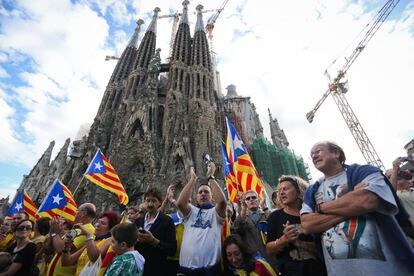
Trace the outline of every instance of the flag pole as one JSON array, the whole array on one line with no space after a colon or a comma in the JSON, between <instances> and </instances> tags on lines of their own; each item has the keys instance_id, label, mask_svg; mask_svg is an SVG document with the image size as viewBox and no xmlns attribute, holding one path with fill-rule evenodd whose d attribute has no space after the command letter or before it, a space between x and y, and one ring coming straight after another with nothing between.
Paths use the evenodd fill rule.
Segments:
<instances>
[{"instance_id":1,"label":"flag pole","mask_svg":"<svg viewBox=\"0 0 414 276\"><path fill-rule=\"evenodd\" d=\"M100 149L99 147L95 154L93 158L92 158L90 162L91 162L88 166L79 183L75 189L75 191L73 193L73 198L75 198L75 195L78 190L80 186L80 185L84 179L85 177L86 172L88 172L90 168L93 164L93 162L92 162L100 151Z\"/></svg>"},{"instance_id":2,"label":"flag pole","mask_svg":"<svg viewBox=\"0 0 414 276\"><path fill-rule=\"evenodd\" d=\"M84 179L85 178L85 174L84 173L80 181L76 187L73 193L73 198L75 198L75 195L78 190L80 186L80 185Z\"/></svg>"}]
</instances>

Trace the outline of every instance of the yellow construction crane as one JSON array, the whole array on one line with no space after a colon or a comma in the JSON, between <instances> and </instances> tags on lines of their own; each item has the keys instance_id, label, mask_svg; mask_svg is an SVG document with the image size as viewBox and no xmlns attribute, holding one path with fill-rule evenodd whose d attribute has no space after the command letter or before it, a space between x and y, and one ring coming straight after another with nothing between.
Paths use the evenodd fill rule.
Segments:
<instances>
[{"instance_id":1,"label":"yellow construction crane","mask_svg":"<svg viewBox=\"0 0 414 276\"><path fill-rule=\"evenodd\" d=\"M215 24L216 21L221 13L224 9L229 0L224 0L224 1L219 9L217 9L216 13L209 18L207 22L206 27L205 29L208 34L208 36L210 47L210 54L212 62L212 64L214 87L218 94L220 94L221 93L219 84L218 75L216 67L217 64L216 59L216 53L214 49L213 38L213 34L212 34Z\"/></svg>"},{"instance_id":2,"label":"yellow construction crane","mask_svg":"<svg viewBox=\"0 0 414 276\"><path fill-rule=\"evenodd\" d=\"M311 111L305 115L310 124L312 122L316 112L328 96L331 94L344 119L365 159L368 164L375 165L385 171L385 168L373 146L351 107L346 99L345 94L347 91L347 81L343 81L344 76L350 67L365 47L394 8L398 4L399 0L388 0L368 26L371 25L364 36L350 56L347 58L345 63L339 71L336 77L332 80L327 73L330 83L327 90Z\"/></svg>"}]
</instances>

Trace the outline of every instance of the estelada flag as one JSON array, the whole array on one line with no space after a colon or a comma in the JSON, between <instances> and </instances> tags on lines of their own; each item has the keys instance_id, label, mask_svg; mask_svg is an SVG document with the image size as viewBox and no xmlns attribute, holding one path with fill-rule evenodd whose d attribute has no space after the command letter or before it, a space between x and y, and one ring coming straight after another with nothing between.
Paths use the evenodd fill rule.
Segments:
<instances>
[{"instance_id":1,"label":"estelada flag","mask_svg":"<svg viewBox=\"0 0 414 276\"><path fill-rule=\"evenodd\" d=\"M234 203L238 203L238 187L236 178L232 167L228 157L227 154L226 148L223 142L222 143L222 150L223 168L224 176L229 200Z\"/></svg>"},{"instance_id":2,"label":"estelada flag","mask_svg":"<svg viewBox=\"0 0 414 276\"><path fill-rule=\"evenodd\" d=\"M72 222L74 222L77 209L77 205L70 190L58 179L56 179L52 187L43 201L38 211L38 215L41 217L61 217L66 219Z\"/></svg>"},{"instance_id":3,"label":"estelada flag","mask_svg":"<svg viewBox=\"0 0 414 276\"><path fill-rule=\"evenodd\" d=\"M100 149L98 149L94 157L88 167L85 173L85 177L92 182L97 185L117 195L119 200L122 205L127 205L129 201L128 196L121 182L117 173Z\"/></svg>"},{"instance_id":4,"label":"estelada flag","mask_svg":"<svg viewBox=\"0 0 414 276\"><path fill-rule=\"evenodd\" d=\"M227 141L229 145L225 145L230 148L230 154L227 155L231 158L230 163L234 164L233 165L233 170L235 173L238 185L238 189L242 192L253 190L257 192L260 198L262 197L263 185L259 175L248 152L246 147L237 131L229 119L226 116L227 132Z\"/></svg>"},{"instance_id":5,"label":"estelada flag","mask_svg":"<svg viewBox=\"0 0 414 276\"><path fill-rule=\"evenodd\" d=\"M13 215L17 213L24 212L28 214L30 219L35 221L37 209L33 201L32 200L25 191L21 191L18 195L16 199L13 203L9 209L6 214L6 216L12 217Z\"/></svg>"}]
</instances>

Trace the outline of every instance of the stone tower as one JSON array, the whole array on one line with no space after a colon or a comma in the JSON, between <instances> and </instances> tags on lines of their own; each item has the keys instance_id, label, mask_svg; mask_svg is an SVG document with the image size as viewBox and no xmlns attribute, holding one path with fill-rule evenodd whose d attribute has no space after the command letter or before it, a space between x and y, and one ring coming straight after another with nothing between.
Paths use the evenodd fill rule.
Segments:
<instances>
[{"instance_id":1,"label":"stone tower","mask_svg":"<svg viewBox=\"0 0 414 276\"><path fill-rule=\"evenodd\" d=\"M182 14L173 44L173 51L168 63L161 63L161 49L156 49L158 8L154 9L153 18L140 41L141 26L145 23L138 19L135 31L117 63L108 83L95 118L87 135L72 142L68 139L53 162L51 158L54 141L49 147L29 174L25 176L19 189L25 189L34 200L40 203L54 179L58 177L73 191L79 186L75 197L78 204L89 201L95 203L99 209L119 209L119 202L115 195L84 179L83 175L98 148L104 153L116 170L133 204L141 201L143 193L151 186L159 186L163 192L168 184L173 183L179 188L185 181L189 167L194 166L199 176L205 175L206 170L203 155L207 153L212 156L218 165L216 176L220 178L221 159L220 142L225 138L224 117L228 116L234 123L246 145L250 146L256 138L263 138L263 129L254 105L248 97L237 96L234 85L230 85L226 98L219 96L214 85L213 67L202 17L202 5L196 6L197 18L193 36L191 35L188 17L188 8L189 2L185 0L182 4Z\"/></svg>"},{"instance_id":2,"label":"stone tower","mask_svg":"<svg viewBox=\"0 0 414 276\"><path fill-rule=\"evenodd\" d=\"M219 141L223 138L218 119L218 97L213 85L213 77L211 59L202 17L202 5L197 6L197 21L192 38L188 18L188 0L183 2L182 17L175 37L171 59L165 64L161 64L161 50L156 48L157 19L160 9L155 7L152 19L141 41L139 41L142 20L138 20L135 31L117 63L109 81L97 113L88 135L81 140L73 141L68 159L66 155L68 150L69 142L63 148L67 150L63 162L61 154L49 166L52 144L48 149L33 170L43 170L40 174L32 175L22 182L21 189L25 188L33 198L44 198L44 192L38 193L40 182L47 189L54 177L59 177L73 191L79 185L76 195L77 203L88 201L97 203L100 209L115 208L119 205L116 196L83 179L83 175L96 150L100 148L115 168L132 202L138 200L149 186L158 186L162 189L171 182L179 186L183 183L190 166L194 166L199 175L205 175L205 165L202 158L207 152L216 160L221 160Z\"/></svg>"},{"instance_id":3,"label":"stone tower","mask_svg":"<svg viewBox=\"0 0 414 276\"><path fill-rule=\"evenodd\" d=\"M271 137L273 144L282 149L282 148L286 148L290 145L287 139L283 129L281 129L278 122L276 118L273 118L269 108L268 110L269 116L269 122L271 134Z\"/></svg>"}]
</instances>

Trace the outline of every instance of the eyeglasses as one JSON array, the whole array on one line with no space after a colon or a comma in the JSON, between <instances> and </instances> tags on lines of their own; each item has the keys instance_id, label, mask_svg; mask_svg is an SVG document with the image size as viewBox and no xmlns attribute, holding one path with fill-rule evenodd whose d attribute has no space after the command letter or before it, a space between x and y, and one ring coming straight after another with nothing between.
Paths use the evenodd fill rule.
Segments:
<instances>
[{"instance_id":1,"label":"eyeglasses","mask_svg":"<svg viewBox=\"0 0 414 276\"><path fill-rule=\"evenodd\" d=\"M251 200L255 200L258 198L255 196L249 196L244 199L247 201Z\"/></svg>"},{"instance_id":2,"label":"eyeglasses","mask_svg":"<svg viewBox=\"0 0 414 276\"><path fill-rule=\"evenodd\" d=\"M17 231L21 232L25 230L27 231L31 231L32 230L32 226L28 225L24 226L20 226L16 228L16 232Z\"/></svg>"}]
</instances>

